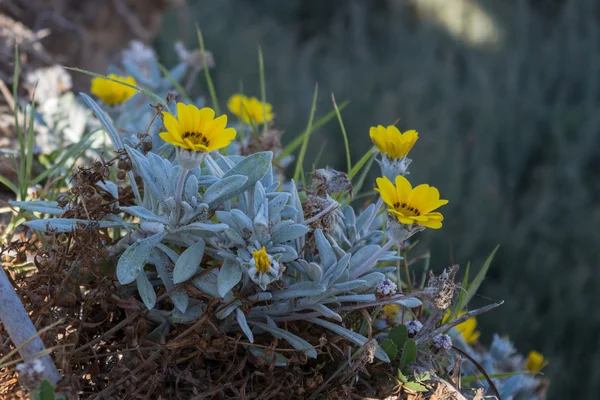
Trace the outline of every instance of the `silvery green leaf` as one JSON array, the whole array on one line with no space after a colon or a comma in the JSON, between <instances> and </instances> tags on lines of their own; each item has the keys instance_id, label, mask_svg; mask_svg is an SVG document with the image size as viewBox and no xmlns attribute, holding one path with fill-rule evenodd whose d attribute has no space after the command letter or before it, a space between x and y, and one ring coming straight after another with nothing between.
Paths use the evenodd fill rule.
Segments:
<instances>
[{"instance_id":1,"label":"silvery green leaf","mask_svg":"<svg viewBox=\"0 0 600 400\"><path fill-rule=\"evenodd\" d=\"M197 178L198 180L198 185L201 186L209 186L219 181L219 178L216 177L212 175L202 175Z\"/></svg>"},{"instance_id":2,"label":"silvery green leaf","mask_svg":"<svg viewBox=\"0 0 600 400\"><path fill-rule=\"evenodd\" d=\"M367 285L367 282L364 280L355 280L347 282L339 283L333 285L332 288L340 293L345 292L352 291L358 288L360 288Z\"/></svg>"},{"instance_id":3,"label":"silvery green leaf","mask_svg":"<svg viewBox=\"0 0 600 400\"><path fill-rule=\"evenodd\" d=\"M218 292L217 281L218 272L214 269L204 273L197 277L192 280L192 284L201 291L208 294L215 299L220 297Z\"/></svg>"},{"instance_id":4,"label":"silvery green leaf","mask_svg":"<svg viewBox=\"0 0 600 400\"><path fill-rule=\"evenodd\" d=\"M97 186L103 189L113 197L113 198L118 199L119 197L118 190L118 186L112 182L108 180L104 182L100 181L96 183L96 187Z\"/></svg>"},{"instance_id":5,"label":"silvery green leaf","mask_svg":"<svg viewBox=\"0 0 600 400\"><path fill-rule=\"evenodd\" d=\"M288 299L298 297L313 296L318 295L326 291L325 287L315 282L307 281L294 284L281 291L273 293L272 300L277 300Z\"/></svg>"},{"instance_id":6,"label":"silvery green leaf","mask_svg":"<svg viewBox=\"0 0 600 400\"><path fill-rule=\"evenodd\" d=\"M272 185L274 177L273 176L273 165L269 163L269 167L264 177L259 181L265 189L266 188Z\"/></svg>"},{"instance_id":7,"label":"silvery green leaf","mask_svg":"<svg viewBox=\"0 0 600 400\"><path fill-rule=\"evenodd\" d=\"M197 243L187 248L178 258L173 271L173 280L175 284L184 282L191 278L199 269L200 263L204 255L205 243L201 238Z\"/></svg>"},{"instance_id":8,"label":"silvery green leaf","mask_svg":"<svg viewBox=\"0 0 600 400\"><path fill-rule=\"evenodd\" d=\"M261 292L254 295L248 296L247 300L248 299L250 301L257 302L271 300L272 298L272 294L269 292Z\"/></svg>"},{"instance_id":9,"label":"silvery green leaf","mask_svg":"<svg viewBox=\"0 0 600 400\"><path fill-rule=\"evenodd\" d=\"M276 231L272 231L271 238L274 243L284 243L297 238L305 235L310 230L307 226L299 224L295 224L286 226Z\"/></svg>"},{"instance_id":10,"label":"silvery green leaf","mask_svg":"<svg viewBox=\"0 0 600 400\"><path fill-rule=\"evenodd\" d=\"M220 319L224 319L240 306L242 305L241 301L237 300L235 300L235 301L227 305L223 308L217 312L215 314L216 317Z\"/></svg>"},{"instance_id":11,"label":"silvery green leaf","mask_svg":"<svg viewBox=\"0 0 600 400\"><path fill-rule=\"evenodd\" d=\"M197 177L195 175L191 174L187 179L187 180L185 184L185 198L188 203L192 204L192 199L194 198L198 198L199 194L199 186Z\"/></svg>"},{"instance_id":12,"label":"silvery green leaf","mask_svg":"<svg viewBox=\"0 0 600 400\"><path fill-rule=\"evenodd\" d=\"M253 187L257 181L263 177L266 173L271 164L272 158L272 152L268 151L269 152L261 152L250 155L243 159L227 172L223 177L224 178L234 175L242 175L248 178L245 184L242 185L233 192L230 193L231 197L235 197Z\"/></svg>"},{"instance_id":13,"label":"silvery green leaf","mask_svg":"<svg viewBox=\"0 0 600 400\"><path fill-rule=\"evenodd\" d=\"M130 206L128 207L120 207L120 211L121 210L129 214L139 218L144 221L156 222L164 224L168 224L168 220L162 217L158 216L151 211L141 206Z\"/></svg>"},{"instance_id":14,"label":"silvery green leaf","mask_svg":"<svg viewBox=\"0 0 600 400\"><path fill-rule=\"evenodd\" d=\"M351 206L346 206L342 211L344 218L344 224L347 226L355 225L356 223L355 215L354 210Z\"/></svg>"},{"instance_id":15,"label":"silvery green leaf","mask_svg":"<svg viewBox=\"0 0 600 400\"><path fill-rule=\"evenodd\" d=\"M276 192L280 186L280 182L279 181L275 181L269 185L266 185L262 184L265 186L265 190L267 193Z\"/></svg>"},{"instance_id":16,"label":"silvery green leaf","mask_svg":"<svg viewBox=\"0 0 600 400\"><path fill-rule=\"evenodd\" d=\"M245 240L238 234L236 230L229 228L224 231L224 233L230 241L234 244L239 245L243 245L245 244Z\"/></svg>"},{"instance_id":17,"label":"silvery green leaf","mask_svg":"<svg viewBox=\"0 0 600 400\"><path fill-rule=\"evenodd\" d=\"M238 209L231 210L231 214L238 225L242 231L242 236L246 238L251 235L254 231L254 224L252 220L248 216Z\"/></svg>"},{"instance_id":18,"label":"silvery green leaf","mask_svg":"<svg viewBox=\"0 0 600 400\"><path fill-rule=\"evenodd\" d=\"M159 243L156 247L161 250L161 252L165 254L173 263L176 263L179 256L176 252L169 247L161 243Z\"/></svg>"},{"instance_id":19,"label":"silvery green leaf","mask_svg":"<svg viewBox=\"0 0 600 400\"><path fill-rule=\"evenodd\" d=\"M317 263L311 262L304 266L306 273L311 280L315 282L320 282L322 278L323 274L323 272L321 268Z\"/></svg>"},{"instance_id":20,"label":"silvery green leaf","mask_svg":"<svg viewBox=\"0 0 600 400\"><path fill-rule=\"evenodd\" d=\"M61 215L67 210L72 207L61 208L56 201L8 201L10 206L33 212L39 212L52 215Z\"/></svg>"},{"instance_id":21,"label":"silvery green leaf","mask_svg":"<svg viewBox=\"0 0 600 400\"><path fill-rule=\"evenodd\" d=\"M219 221L219 222L227 224L231 228L237 230L239 229L239 226L234 218L230 212L218 210L214 213Z\"/></svg>"},{"instance_id":22,"label":"silvery green leaf","mask_svg":"<svg viewBox=\"0 0 600 400\"><path fill-rule=\"evenodd\" d=\"M268 209L269 219L271 221L276 221L281 219L281 213L288 201L290 197L290 193L279 193L276 197L269 201Z\"/></svg>"},{"instance_id":23,"label":"silvery green leaf","mask_svg":"<svg viewBox=\"0 0 600 400\"><path fill-rule=\"evenodd\" d=\"M271 233L275 233L281 229L282 229L285 227L290 226L295 224L293 220L286 219L278 222L274 225L273 225L271 229Z\"/></svg>"},{"instance_id":24,"label":"silvery green leaf","mask_svg":"<svg viewBox=\"0 0 600 400\"><path fill-rule=\"evenodd\" d=\"M322 283L328 287L335 283L341 275L346 269L350 260L351 254L347 254L332 267L327 270L322 279Z\"/></svg>"},{"instance_id":25,"label":"silvery green leaf","mask_svg":"<svg viewBox=\"0 0 600 400\"><path fill-rule=\"evenodd\" d=\"M122 226L122 223L105 221L93 221L77 219L59 218L50 218L48 219L43 219L26 222L22 224L29 227L29 228L43 232L71 232L77 228L79 224L85 226L96 223L99 228L113 228Z\"/></svg>"},{"instance_id":26,"label":"silvery green leaf","mask_svg":"<svg viewBox=\"0 0 600 400\"><path fill-rule=\"evenodd\" d=\"M410 298L406 298L400 299L394 302L394 304L399 304L408 308L414 308L418 307L422 305L422 303L418 298L412 297L408 297Z\"/></svg>"},{"instance_id":27,"label":"silvery green leaf","mask_svg":"<svg viewBox=\"0 0 600 400\"><path fill-rule=\"evenodd\" d=\"M289 193L290 191L291 197L290 205L296 209L296 217L295 222L300 223L304 221L304 215L302 206L296 186L294 180L291 180Z\"/></svg>"},{"instance_id":28,"label":"silvery green leaf","mask_svg":"<svg viewBox=\"0 0 600 400\"><path fill-rule=\"evenodd\" d=\"M193 306L189 307L186 311L182 312L178 310L175 310L172 315L173 318L177 320L173 322L190 322L202 316L206 309L206 306L203 304L194 304Z\"/></svg>"},{"instance_id":29,"label":"silvery green leaf","mask_svg":"<svg viewBox=\"0 0 600 400\"><path fill-rule=\"evenodd\" d=\"M288 365L289 360L285 357L279 353L275 352L276 353L269 352L269 355L266 354L264 350L256 347L248 347L248 351L255 357L266 361L267 364L272 365L276 367L284 367Z\"/></svg>"},{"instance_id":30,"label":"silvery green leaf","mask_svg":"<svg viewBox=\"0 0 600 400\"><path fill-rule=\"evenodd\" d=\"M335 263L337 262L337 258L334 251L329 242L325 237L321 229L317 229L314 233L315 242L316 242L322 267L326 271Z\"/></svg>"},{"instance_id":31,"label":"silvery green leaf","mask_svg":"<svg viewBox=\"0 0 600 400\"><path fill-rule=\"evenodd\" d=\"M310 318L309 321L321 326L332 331L337 334L346 337L350 341L354 343L359 346L363 346L367 343L368 339L365 337L355 332L349 330L340 326L327 321L322 320L318 318ZM375 356L382 361L390 363L389 357L383 349L375 342L376 347L376 351Z\"/></svg>"},{"instance_id":32,"label":"silvery green leaf","mask_svg":"<svg viewBox=\"0 0 600 400\"><path fill-rule=\"evenodd\" d=\"M315 304L310 307L314 310L321 313L324 317L331 319L333 319L339 322L342 322L342 317L337 313L333 311L327 307L321 304Z\"/></svg>"},{"instance_id":33,"label":"silvery green leaf","mask_svg":"<svg viewBox=\"0 0 600 400\"><path fill-rule=\"evenodd\" d=\"M342 302L373 302L377 300L375 295L373 294L355 294L357 295L336 296L337 301Z\"/></svg>"},{"instance_id":34,"label":"silvery green leaf","mask_svg":"<svg viewBox=\"0 0 600 400\"><path fill-rule=\"evenodd\" d=\"M174 181L176 182L175 176L179 177L180 167L177 171L173 172L172 168L168 169L165 166L164 159L155 154L150 152L146 156L152 171L151 175L159 188L161 192L161 197L165 198L171 196L174 191L174 186L172 186Z\"/></svg>"},{"instance_id":35,"label":"silvery green leaf","mask_svg":"<svg viewBox=\"0 0 600 400\"><path fill-rule=\"evenodd\" d=\"M385 279L385 275L379 272L372 272L368 274L361 277L360 276L360 280L362 280L366 281L366 283L364 287L359 287L354 290L359 291L364 291L369 290L373 288L383 281Z\"/></svg>"},{"instance_id":36,"label":"silvery green leaf","mask_svg":"<svg viewBox=\"0 0 600 400\"><path fill-rule=\"evenodd\" d=\"M84 101L89 107L99 120L105 129L116 151L123 149L123 144L120 137L118 133L114 127L112 122L108 116L98 105L91 97L84 93L80 93L80 95Z\"/></svg>"},{"instance_id":37,"label":"silvery green leaf","mask_svg":"<svg viewBox=\"0 0 600 400\"><path fill-rule=\"evenodd\" d=\"M150 310L154 308L156 301L156 294L153 287L144 271L140 271L136 278L137 288L141 298L146 307Z\"/></svg>"},{"instance_id":38,"label":"silvery green leaf","mask_svg":"<svg viewBox=\"0 0 600 400\"><path fill-rule=\"evenodd\" d=\"M257 216L261 210L266 199L266 194L263 186L259 180L254 186L253 197L253 216ZM267 210L261 211L266 212Z\"/></svg>"},{"instance_id":39,"label":"silvery green leaf","mask_svg":"<svg viewBox=\"0 0 600 400\"><path fill-rule=\"evenodd\" d=\"M350 279L349 272L346 270L348 269L344 269L340 275L338 275L337 279L333 279L331 283L336 284L346 282Z\"/></svg>"},{"instance_id":40,"label":"silvery green leaf","mask_svg":"<svg viewBox=\"0 0 600 400\"><path fill-rule=\"evenodd\" d=\"M239 325L242 330L250 342L250 343L254 343L254 339L253 334L247 323L246 317L242 310L241 311L238 307L236 310L236 318Z\"/></svg>"},{"instance_id":41,"label":"silvery green leaf","mask_svg":"<svg viewBox=\"0 0 600 400\"><path fill-rule=\"evenodd\" d=\"M386 274L396 271L398 269L394 266L390 266L388 267L378 268L377 271L385 275Z\"/></svg>"},{"instance_id":42,"label":"silvery green leaf","mask_svg":"<svg viewBox=\"0 0 600 400\"><path fill-rule=\"evenodd\" d=\"M368 245L363 247L355 253L353 254L350 263L348 271L352 274L355 270L356 271L375 253L381 248L377 245Z\"/></svg>"},{"instance_id":43,"label":"silvery green leaf","mask_svg":"<svg viewBox=\"0 0 600 400\"><path fill-rule=\"evenodd\" d=\"M297 209L294 207L286 204L281 212L281 218L284 219L292 219L293 221L297 221L296 217L298 213Z\"/></svg>"},{"instance_id":44,"label":"silvery green leaf","mask_svg":"<svg viewBox=\"0 0 600 400\"><path fill-rule=\"evenodd\" d=\"M317 353L313 346L309 343L303 339L285 330L278 328L270 326L266 324L250 321L250 324L254 325L261 328L265 331L270 333L274 336L279 339L285 340L293 347L298 350L303 350L307 357L313 358L317 358Z\"/></svg>"},{"instance_id":45,"label":"silvery green leaf","mask_svg":"<svg viewBox=\"0 0 600 400\"><path fill-rule=\"evenodd\" d=\"M209 186L206 190L202 201L208 204L212 208L236 196L231 194L233 193L249 179L245 176L239 175L233 175L231 176L225 177Z\"/></svg>"},{"instance_id":46,"label":"silvery green leaf","mask_svg":"<svg viewBox=\"0 0 600 400\"><path fill-rule=\"evenodd\" d=\"M223 224L208 223L198 222L193 223L189 224L176 229L174 232L188 231L192 231L196 230L198 231L217 232L221 232L227 229L229 225Z\"/></svg>"},{"instance_id":47,"label":"silvery green leaf","mask_svg":"<svg viewBox=\"0 0 600 400\"><path fill-rule=\"evenodd\" d=\"M136 172L140 175L146 187L152 194L155 198L162 201L163 199L161 187L162 186L158 180L151 172L150 164L147 158L141 153L135 149L128 146L125 147Z\"/></svg>"},{"instance_id":48,"label":"silvery green leaf","mask_svg":"<svg viewBox=\"0 0 600 400\"><path fill-rule=\"evenodd\" d=\"M176 309L183 313L186 311L189 301L189 296L183 291L176 291L172 292L171 291L175 285L172 279L172 271L171 273L172 266L171 261L167 255L161 250L166 249L177 259L178 255L172 250L165 246L159 245L154 249L152 251L150 261L153 263L166 289L171 292L169 298L170 297Z\"/></svg>"},{"instance_id":49,"label":"silvery green leaf","mask_svg":"<svg viewBox=\"0 0 600 400\"><path fill-rule=\"evenodd\" d=\"M265 207L262 205L254 220L254 230L256 234L258 240L261 244L265 244L270 240L268 220L267 222L265 213L263 212Z\"/></svg>"},{"instance_id":50,"label":"silvery green leaf","mask_svg":"<svg viewBox=\"0 0 600 400\"><path fill-rule=\"evenodd\" d=\"M121 284L128 284L134 281L146 263L150 255L152 250L160 241L163 237L165 233L160 233L136 242L130 246L125 251L120 257L117 266L117 278Z\"/></svg>"},{"instance_id":51,"label":"silvery green leaf","mask_svg":"<svg viewBox=\"0 0 600 400\"><path fill-rule=\"evenodd\" d=\"M294 247L288 245L284 245L278 244L278 247L283 247L284 251L280 253L281 257L280 261L285 262L289 262L298 258L298 256L297 252Z\"/></svg>"},{"instance_id":52,"label":"silvery green leaf","mask_svg":"<svg viewBox=\"0 0 600 400\"><path fill-rule=\"evenodd\" d=\"M229 260L225 260L219 271L217 283L219 296L224 297L234 287L239 283L242 277L242 271L237 263Z\"/></svg>"}]
</instances>

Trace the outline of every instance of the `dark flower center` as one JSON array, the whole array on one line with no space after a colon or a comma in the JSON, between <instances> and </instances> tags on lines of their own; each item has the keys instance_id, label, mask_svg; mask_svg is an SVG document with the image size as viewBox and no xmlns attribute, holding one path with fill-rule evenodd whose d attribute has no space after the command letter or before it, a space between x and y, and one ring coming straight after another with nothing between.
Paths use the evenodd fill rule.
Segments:
<instances>
[{"instance_id":1,"label":"dark flower center","mask_svg":"<svg viewBox=\"0 0 600 400\"><path fill-rule=\"evenodd\" d=\"M201 144L205 146L209 146L210 142L202 133L198 132L186 132L182 135L184 139L189 139L192 143L197 144Z\"/></svg>"},{"instance_id":2,"label":"dark flower center","mask_svg":"<svg viewBox=\"0 0 600 400\"><path fill-rule=\"evenodd\" d=\"M402 203L397 202L393 205L396 210L397 210L409 216L420 216L421 214L419 210L411 205L404 202Z\"/></svg>"}]
</instances>

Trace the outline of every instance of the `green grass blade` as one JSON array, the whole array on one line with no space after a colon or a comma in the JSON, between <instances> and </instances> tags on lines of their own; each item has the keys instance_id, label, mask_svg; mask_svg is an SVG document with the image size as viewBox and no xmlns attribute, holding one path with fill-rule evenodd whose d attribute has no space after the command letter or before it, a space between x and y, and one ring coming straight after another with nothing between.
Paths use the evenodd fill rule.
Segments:
<instances>
[{"instance_id":1,"label":"green grass blade","mask_svg":"<svg viewBox=\"0 0 600 400\"><path fill-rule=\"evenodd\" d=\"M7 178L1 175L0 176L0 183L2 184L8 188L17 195L19 195L19 188L12 182Z\"/></svg>"},{"instance_id":2,"label":"green grass blade","mask_svg":"<svg viewBox=\"0 0 600 400\"><path fill-rule=\"evenodd\" d=\"M53 166L47 169L35 178L33 179L32 184L37 184L41 182L49 176L56 170L64 165L69 159L73 157L81 151L84 147L91 136L100 131L99 129L95 131L91 132L82 138L79 142L72 145Z\"/></svg>"},{"instance_id":3,"label":"green grass blade","mask_svg":"<svg viewBox=\"0 0 600 400\"><path fill-rule=\"evenodd\" d=\"M173 86L184 98L187 102L192 103L193 103L193 101L179 82L173 78L168 69L160 63L157 63L159 68L163 74L167 79Z\"/></svg>"},{"instance_id":4,"label":"green grass blade","mask_svg":"<svg viewBox=\"0 0 600 400\"><path fill-rule=\"evenodd\" d=\"M128 87L135 89L149 97L154 101L161 104L169 111L170 111L166 102L166 101L156 94L144 88L134 85L129 84L109 77L104 75L82 69L74 67L64 67L65 69L85 74L90 76L102 78L115 82Z\"/></svg>"},{"instance_id":5,"label":"green grass blade","mask_svg":"<svg viewBox=\"0 0 600 400\"><path fill-rule=\"evenodd\" d=\"M33 163L34 143L34 100L33 97L30 106L30 110L29 123L26 128L27 136L27 145L26 166L24 179L25 187L25 192L30 185L31 181L31 175Z\"/></svg>"},{"instance_id":6,"label":"green grass blade","mask_svg":"<svg viewBox=\"0 0 600 400\"><path fill-rule=\"evenodd\" d=\"M331 95L334 108L336 114L338 119L343 136L345 148L347 163L347 171L349 172L352 170L351 157L348 138L346 130L339 110L335 100L333 92Z\"/></svg>"},{"instance_id":7,"label":"green grass blade","mask_svg":"<svg viewBox=\"0 0 600 400\"><path fill-rule=\"evenodd\" d=\"M294 151L302 144L303 140L303 133L295 136L293 140L284 148L278 157L276 161L279 161L286 156L290 154ZM331 120L336 114L335 110L333 110L322 117L314 123L312 127L311 132L313 132ZM345 101L338 107L339 111L342 111L349 103L349 101Z\"/></svg>"},{"instance_id":8,"label":"green grass blade","mask_svg":"<svg viewBox=\"0 0 600 400\"><path fill-rule=\"evenodd\" d=\"M355 186L355 189L356 193L359 193L363 186L366 178L375 159L374 157L370 157L368 161L359 178Z\"/></svg>"},{"instance_id":9,"label":"green grass blade","mask_svg":"<svg viewBox=\"0 0 600 400\"><path fill-rule=\"evenodd\" d=\"M514 371L516 372L511 372L492 374L489 375L489 378L493 379L509 377L519 375L534 375L538 373L527 371ZM480 381L488 379L483 375L479 376L466 376L461 378L461 383L465 384Z\"/></svg>"},{"instance_id":10,"label":"green grass blade","mask_svg":"<svg viewBox=\"0 0 600 400\"><path fill-rule=\"evenodd\" d=\"M19 108L18 103L18 88L20 67L18 46L15 45L15 62L13 74L13 96L15 129L19 143L19 156L17 174L18 185L20 190L16 194L21 197L21 200L24 200L24 192L26 196L26 187L23 189L26 167L26 146L24 134L18 120L18 112ZM23 117L26 118L26 111Z\"/></svg>"},{"instance_id":11,"label":"green grass blade","mask_svg":"<svg viewBox=\"0 0 600 400\"><path fill-rule=\"evenodd\" d=\"M203 67L206 80L213 107L217 116L220 115L220 110L218 101L216 93L212 79L210 74L209 69L206 58L205 48L203 36L200 29L198 25L196 25L198 40L202 56Z\"/></svg>"},{"instance_id":12,"label":"green grass blade","mask_svg":"<svg viewBox=\"0 0 600 400\"><path fill-rule=\"evenodd\" d=\"M268 125L267 117L266 104L266 86L265 82L264 63L262 51L261 47L259 45L258 52L259 72L260 84L261 96L261 100L263 104L263 118L264 122L263 129L263 133L266 133Z\"/></svg>"},{"instance_id":13,"label":"green grass blade","mask_svg":"<svg viewBox=\"0 0 600 400\"><path fill-rule=\"evenodd\" d=\"M462 289L461 291L460 289L458 301L456 306L456 310L455 310L457 314L466 308L467 304L466 299L467 301L467 296L468 292L467 291L469 275L470 267L470 261L467 265L461 287Z\"/></svg>"},{"instance_id":14,"label":"green grass blade","mask_svg":"<svg viewBox=\"0 0 600 400\"><path fill-rule=\"evenodd\" d=\"M484 264L473 280L469 286L467 290L468 293L466 298L465 307L473 297L479 288L484 279L487 272L499 247L499 244L487 258Z\"/></svg>"},{"instance_id":15,"label":"green grass blade","mask_svg":"<svg viewBox=\"0 0 600 400\"><path fill-rule=\"evenodd\" d=\"M297 182L299 177L306 153L307 148L312 128L313 121L316 108L316 104L318 95L318 82L315 87L311 109L308 124L306 129L302 136L302 146L297 160L293 179Z\"/></svg>"},{"instance_id":16,"label":"green grass blade","mask_svg":"<svg viewBox=\"0 0 600 400\"><path fill-rule=\"evenodd\" d=\"M359 161L349 170L348 177L351 181L354 177L369 160L373 154L375 150L375 147L372 147L369 151L368 150Z\"/></svg>"}]
</instances>

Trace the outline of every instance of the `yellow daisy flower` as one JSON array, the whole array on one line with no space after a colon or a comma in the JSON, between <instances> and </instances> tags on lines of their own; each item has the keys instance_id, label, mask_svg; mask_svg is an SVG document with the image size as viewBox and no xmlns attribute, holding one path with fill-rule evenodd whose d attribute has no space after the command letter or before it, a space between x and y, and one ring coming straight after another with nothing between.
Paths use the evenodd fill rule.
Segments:
<instances>
[{"instance_id":1,"label":"yellow daisy flower","mask_svg":"<svg viewBox=\"0 0 600 400\"><path fill-rule=\"evenodd\" d=\"M160 137L165 141L186 150L208 152L227 147L236 136L236 130L233 128L226 128L227 122L227 115L221 115L215 119L215 113L213 109L207 107L200 109L193 105L186 105L182 103L177 103L177 118L169 112L163 112L164 124L166 132L160 132Z\"/></svg>"},{"instance_id":2,"label":"yellow daisy flower","mask_svg":"<svg viewBox=\"0 0 600 400\"><path fill-rule=\"evenodd\" d=\"M247 124L260 124L271 121L274 117L271 104L262 102L255 97L250 98L240 94L235 94L228 100L228 107L231 112Z\"/></svg>"},{"instance_id":3,"label":"yellow daisy flower","mask_svg":"<svg viewBox=\"0 0 600 400\"><path fill-rule=\"evenodd\" d=\"M91 93L95 95L99 98L106 104L112 106L124 103L126 101L136 94L137 90L133 88L126 86L111 80L100 77L94 77L91 82ZM109 74L108 77L131 85L137 85L135 78L130 76L119 76L115 74Z\"/></svg>"},{"instance_id":4,"label":"yellow daisy flower","mask_svg":"<svg viewBox=\"0 0 600 400\"><path fill-rule=\"evenodd\" d=\"M418 133L414 130L409 130L403 133L402 133L393 125L386 127L379 125L379 126L370 128L370 136L373 142L379 151L384 154L390 159L401 159L406 157L418 139Z\"/></svg>"},{"instance_id":5,"label":"yellow daisy flower","mask_svg":"<svg viewBox=\"0 0 600 400\"><path fill-rule=\"evenodd\" d=\"M378 187L374 189L379 192L383 201L390 207L388 211L395 216L401 224L415 224L434 229L438 229L442 227L443 217L441 213L432 211L448 203L448 200L440 199L439 191L434 187L424 184L418 186L413 189L409 181L404 176L396 176L396 186L386 177L376 179Z\"/></svg>"},{"instance_id":6,"label":"yellow daisy flower","mask_svg":"<svg viewBox=\"0 0 600 400\"><path fill-rule=\"evenodd\" d=\"M531 372L540 372L545 366L550 363L546 360L545 361L543 354L536 351L530 351L527 358L526 365L526 369Z\"/></svg>"},{"instance_id":7,"label":"yellow daisy flower","mask_svg":"<svg viewBox=\"0 0 600 400\"><path fill-rule=\"evenodd\" d=\"M465 341L469 344L473 344L480 336L480 332L476 330L477 325L477 321L475 317L472 317L454 327L461 335ZM445 323L450 317L450 313L447 313L444 317L442 323ZM458 314L457 318L465 314L464 310Z\"/></svg>"}]
</instances>

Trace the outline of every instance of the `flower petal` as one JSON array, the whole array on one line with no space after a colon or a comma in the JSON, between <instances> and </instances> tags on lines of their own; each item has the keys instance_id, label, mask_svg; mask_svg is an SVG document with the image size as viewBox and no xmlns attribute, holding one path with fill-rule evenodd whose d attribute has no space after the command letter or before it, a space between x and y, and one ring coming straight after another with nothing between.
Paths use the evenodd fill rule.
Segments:
<instances>
[{"instance_id":1,"label":"flower petal","mask_svg":"<svg viewBox=\"0 0 600 400\"><path fill-rule=\"evenodd\" d=\"M376 179L377 186L376 190L380 193L382 200L387 204L393 207L395 203L399 202L396 193L396 189L390 180L386 177L381 177Z\"/></svg>"}]
</instances>

